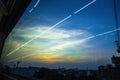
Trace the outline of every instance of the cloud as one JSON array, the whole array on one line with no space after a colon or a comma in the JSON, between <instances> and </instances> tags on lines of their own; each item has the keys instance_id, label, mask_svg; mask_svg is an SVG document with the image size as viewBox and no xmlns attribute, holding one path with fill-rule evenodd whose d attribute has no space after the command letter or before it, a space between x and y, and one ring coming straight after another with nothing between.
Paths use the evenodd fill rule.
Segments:
<instances>
[{"instance_id":1,"label":"cloud","mask_svg":"<svg viewBox=\"0 0 120 80\"><path fill-rule=\"evenodd\" d=\"M39 34L41 33L49 28L50 27L37 26L36 27L32 28L34 27L27 27L23 29L25 30L21 29L17 29L13 31L17 34L13 34L16 39L18 38L16 37L21 37L21 38L29 40L27 39L31 39L37 36L40 36L36 39L46 39L51 40L48 42L53 41L57 42L55 41L57 41L61 43L64 42L67 44L69 43L66 41L69 41L73 43L76 43L76 41L81 43L81 39L83 39L89 36L91 36L91 34L89 32L81 30L75 30L77 29L72 30L68 30L57 28L51 30L41 35ZM61 41L63 42L60 42Z\"/></svg>"},{"instance_id":2,"label":"cloud","mask_svg":"<svg viewBox=\"0 0 120 80\"><path fill-rule=\"evenodd\" d=\"M82 46L85 41L84 39L84 41L82 40L76 40L74 41L69 41L65 42L62 44L57 45L51 48L52 51L64 49L64 48L69 47L75 45L76 45L82 44Z\"/></svg>"},{"instance_id":3,"label":"cloud","mask_svg":"<svg viewBox=\"0 0 120 80\"><path fill-rule=\"evenodd\" d=\"M59 53L55 53L53 52L52 54L48 52L46 53L41 54L41 53L34 55L30 56L28 59L30 62L32 60L34 62L38 62L51 63L59 63L63 62L61 63L70 62L74 62L75 64L76 60L78 62L85 62L89 60L88 56L79 55L75 56L77 55L72 55L72 56L69 54L62 53L62 54L58 52ZM24 60L26 59L25 57Z\"/></svg>"},{"instance_id":4,"label":"cloud","mask_svg":"<svg viewBox=\"0 0 120 80\"><path fill-rule=\"evenodd\" d=\"M33 60L48 63L60 62L71 61L75 61L81 57L77 58L79 57L77 56L82 54L78 54L71 58L71 53L75 53L81 49L82 49L89 46L89 47L92 46L87 43L88 40L83 40L83 39L93 35L88 32L83 30L75 30L77 29L70 30L58 28L55 28L49 31L42 35L39 35L39 33L40 34L44 31L48 29L50 27L39 26L35 26L37 27L30 27L18 28L14 29L12 33L11 34L13 39L9 39L10 42L11 40L13 46L17 44L21 45L28 40L29 40L37 36L40 36L39 37L19 50L13 54L9 57L7 57L11 59L13 57L14 59L17 58L17 54L19 54L18 57L23 56L23 57L26 56L25 59L27 58L31 58L31 60ZM73 49L77 47L78 45L79 47L79 49ZM10 46L8 43L6 46ZM15 47L11 48L14 50L13 48L17 48ZM62 53L59 52L63 51L62 52ZM68 54L67 56L65 55ZM24 40L21 40L22 39ZM67 57L68 56L70 57Z\"/></svg>"},{"instance_id":5,"label":"cloud","mask_svg":"<svg viewBox=\"0 0 120 80\"><path fill-rule=\"evenodd\" d=\"M17 36L19 35L20 37L27 38L34 38L35 36L39 36L39 38L52 39L59 39L70 38L76 36L78 36L84 34L84 31L80 30L71 30L67 31L69 30L59 29L60 28L53 29L49 31L48 31L42 35L39 34L47 30L48 29L50 28L48 27L46 27L38 26L33 28L31 27L27 28L29 27L25 28L23 29L25 30L21 29L14 30Z\"/></svg>"}]
</instances>

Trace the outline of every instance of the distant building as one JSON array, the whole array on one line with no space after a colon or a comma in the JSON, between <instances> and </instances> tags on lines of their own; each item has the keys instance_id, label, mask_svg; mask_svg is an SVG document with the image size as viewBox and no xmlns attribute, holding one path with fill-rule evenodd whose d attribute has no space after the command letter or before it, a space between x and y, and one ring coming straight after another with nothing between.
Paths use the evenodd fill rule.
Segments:
<instances>
[{"instance_id":1,"label":"distant building","mask_svg":"<svg viewBox=\"0 0 120 80\"><path fill-rule=\"evenodd\" d=\"M99 75L100 80L120 80L120 57L116 56L113 55L111 59L113 64L114 64L114 66L110 64L106 66L102 66L102 65L98 67Z\"/></svg>"},{"instance_id":2,"label":"distant building","mask_svg":"<svg viewBox=\"0 0 120 80\"><path fill-rule=\"evenodd\" d=\"M26 77L32 77L36 71L39 71L39 68L35 67L31 67L27 68L26 67L24 68L13 68L11 69L11 73L15 74Z\"/></svg>"},{"instance_id":3,"label":"distant building","mask_svg":"<svg viewBox=\"0 0 120 80\"><path fill-rule=\"evenodd\" d=\"M116 66L114 67L120 68L120 57L119 56L115 56L113 55L111 59L112 63Z\"/></svg>"}]
</instances>

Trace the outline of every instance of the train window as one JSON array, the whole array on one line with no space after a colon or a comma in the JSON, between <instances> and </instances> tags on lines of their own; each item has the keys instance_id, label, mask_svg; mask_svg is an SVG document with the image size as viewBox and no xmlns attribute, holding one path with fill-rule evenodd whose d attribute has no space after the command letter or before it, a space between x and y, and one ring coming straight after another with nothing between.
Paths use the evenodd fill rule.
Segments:
<instances>
[{"instance_id":1,"label":"train window","mask_svg":"<svg viewBox=\"0 0 120 80\"><path fill-rule=\"evenodd\" d=\"M8 65L12 67L18 60L21 67L26 67L30 66L41 67L56 68L60 67L69 68L75 68L86 69L87 67L90 69L97 69L99 65L110 64L110 59L113 54L116 54L116 47L114 41L115 41L116 33L116 28L114 12L114 7L113 0L33 0L23 15L7 38L5 43L1 59L3 63ZM120 10L117 10L120 8L119 1L120 0L116 0L117 12L118 13L120 13ZM118 20L120 17L120 15L118 15Z\"/></svg>"}]
</instances>

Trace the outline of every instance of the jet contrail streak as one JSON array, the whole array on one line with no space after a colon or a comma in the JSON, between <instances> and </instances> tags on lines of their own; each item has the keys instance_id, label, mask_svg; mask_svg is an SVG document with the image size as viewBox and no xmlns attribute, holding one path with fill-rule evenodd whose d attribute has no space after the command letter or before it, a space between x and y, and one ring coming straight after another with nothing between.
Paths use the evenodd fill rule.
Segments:
<instances>
[{"instance_id":1,"label":"jet contrail streak","mask_svg":"<svg viewBox=\"0 0 120 80\"><path fill-rule=\"evenodd\" d=\"M78 10L73 13L76 14L87 7L95 2L97 0L94 0L84 6Z\"/></svg>"},{"instance_id":2,"label":"jet contrail streak","mask_svg":"<svg viewBox=\"0 0 120 80\"><path fill-rule=\"evenodd\" d=\"M81 40L86 40L94 38L100 36L108 34L114 32L118 30L120 30L120 28L118 29L116 29L109 31L102 33L92 36L91 36L87 38Z\"/></svg>"},{"instance_id":3,"label":"jet contrail streak","mask_svg":"<svg viewBox=\"0 0 120 80\"><path fill-rule=\"evenodd\" d=\"M38 0L34 6L34 8L39 4L40 0Z\"/></svg>"},{"instance_id":4,"label":"jet contrail streak","mask_svg":"<svg viewBox=\"0 0 120 80\"><path fill-rule=\"evenodd\" d=\"M30 14L34 9L35 8L36 8L40 1L41 0L39 0L35 3L34 7L29 10Z\"/></svg>"}]
</instances>

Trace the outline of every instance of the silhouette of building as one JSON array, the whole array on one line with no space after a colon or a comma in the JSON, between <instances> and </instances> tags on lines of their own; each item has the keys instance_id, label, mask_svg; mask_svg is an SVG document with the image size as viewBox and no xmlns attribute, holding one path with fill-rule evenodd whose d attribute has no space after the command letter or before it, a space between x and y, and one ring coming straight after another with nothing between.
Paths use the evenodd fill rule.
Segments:
<instances>
[{"instance_id":1,"label":"silhouette of building","mask_svg":"<svg viewBox=\"0 0 120 80\"><path fill-rule=\"evenodd\" d=\"M120 57L116 56L113 55L111 59L111 60L114 65L109 64L106 66L101 65L101 66L98 67L99 75L100 80L120 80Z\"/></svg>"}]
</instances>

